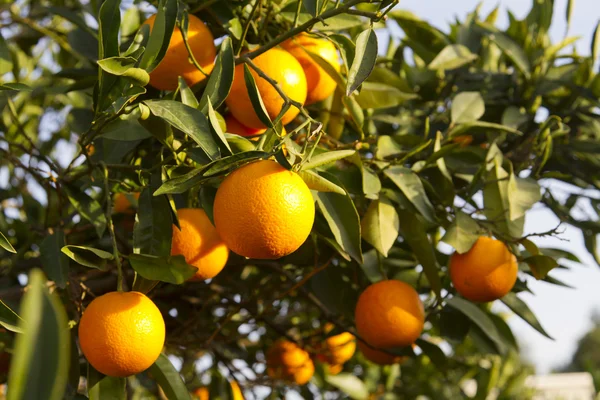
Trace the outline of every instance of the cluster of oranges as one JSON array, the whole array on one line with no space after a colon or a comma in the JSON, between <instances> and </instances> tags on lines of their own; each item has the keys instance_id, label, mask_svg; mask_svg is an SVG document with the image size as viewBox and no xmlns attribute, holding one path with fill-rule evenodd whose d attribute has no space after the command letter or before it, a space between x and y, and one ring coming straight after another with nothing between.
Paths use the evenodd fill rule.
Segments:
<instances>
[{"instance_id":1,"label":"cluster of oranges","mask_svg":"<svg viewBox=\"0 0 600 400\"><path fill-rule=\"evenodd\" d=\"M247 164L230 173L219 186L213 208L214 226L204 210L190 208L178 209L179 227L173 226L172 255L184 255L187 263L198 268L193 280L212 279L225 267L230 250L244 257L259 259L276 259L296 251L310 234L315 216L315 208L311 192L299 175L269 159ZM301 384L307 383L314 374L314 358L328 365L330 373L337 373L354 354L357 345L367 360L383 365L401 362L397 349L413 345L422 333L425 320L424 306L416 290L406 283L394 279L371 284L359 297L355 311L357 337L347 332L331 336L317 346L314 357L298 345L286 340L277 341L266 354L267 372L271 377ZM92 366L108 376L123 377L142 372L155 362L163 348L165 339L165 324L159 309L148 297L138 292L111 292L95 299L88 305L80 321L79 334L82 351ZM333 93L337 84L314 60L309 53L315 53L339 70L337 50L329 41L302 34L283 43L281 48L273 48L253 59L253 64L276 81L289 98L301 104L322 101ZM482 236L467 253L452 255L449 267L452 284L464 298L479 302L495 300L510 291L516 280L517 266L515 257L502 242ZM197 18L190 14L188 34L190 49L200 69L190 61L179 29L174 30L166 56L151 74L150 85L162 90L175 90L180 75L192 86L204 80L213 68L216 52L211 31ZM243 65L236 66L231 92L226 101L230 114L226 118L228 131L246 136L259 135L267 129L254 112L245 83ZM274 87L252 70L267 113L273 119L281 112L284 101ZM115 199L115 212L128 212L132 200L122 195ZM282 124L290 123L298 114L299 109L291 108L282 117ZM235 398L243 398L237 384L231 383ZM201 398L209 398L205 388L195 394ZM334 326L325 325L324 334L330 333ZM145 23L152 26L155 20L152 16Z\"/></svg>"}]
</instances>

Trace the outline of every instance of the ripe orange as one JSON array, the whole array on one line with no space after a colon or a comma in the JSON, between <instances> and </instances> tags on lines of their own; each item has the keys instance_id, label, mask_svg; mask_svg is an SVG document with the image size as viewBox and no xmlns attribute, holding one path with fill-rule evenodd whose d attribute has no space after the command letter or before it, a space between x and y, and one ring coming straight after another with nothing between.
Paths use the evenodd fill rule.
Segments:
<instances>
[{"instance_id":1,"label":"ripe orange","mask_svg":"<svg viewBox=\"0 0 600 400\"><path fill-rule=\"evenodd\" d=\"M294 343L289 341L282 340L275 343L268 351L266 355L267 367L267 372L269 376L275 379L281 379L301 385L305 384L311 379L314 374L314 364L308 353Z\"/></svg>"},{"instance_id":2,"label":"ripe orange","mask_svg":"<svg viewBox=\"0 0 600 400\"><path fill-rule=\"evenodd\" d=\"M182 76L188 85L192 86L200 82L206 78L206 75L195 66L190 59L188 51L185 46L181 32L179 27L175 27L166 53L161 61L158 65L150 74L150 85L160 90L175 90L178 85L178 77ZM214 38L211 32L200 19L190 14L188 28L188 41L192 54L205 73L208 74L213 70L216 53L216 48L214 44ZM153 15L144 22L152 28L157 15Z\"/></svg>"},{"instance_id":3,"label":"ripe orange","mask_svg":"<svg viewBox=\"0 0 600 400\"><path fill-rule=\"evenodd\" d=\"M323 356L324 361L331 365L342 364L352 358L356 349L356 343L355 338L350 332L343 332L343 333L326 338L322 347L322 352L318 355ZM333 325L328 323L325 327L325 331L328 332L333 329Z\"/></svg>"},{"instance_id":4,"label":"ripe orange","mask_svg":"<svg viewBox=\"0 0 600 400\"><path fill-rule=\"evenodd\" d=\"M106 375L114 377L124 377L136 374L145 370L153 364L161 353L165 340L165 326L163 318L159 310L151 300L140 292L110 292L95 299L88 305L80 321L79 328L79 335L81 350L91 365L100 372Z\"/></svg>"},{"instance_id":5,"label":"ripe orange","mask_svg":"<svg viewBox=\"0 0 600 400\"><path fill-rule=\"evenodd\" d=\"M259 135L264 133L268 129L264 128L257 129L248 127L242 124L230 114L231 115L227 115L225 119L228 133L236 134L244 137L249 136Z\"/></svg>"},{"instance_id":6,"label":"ripe orange","mask_svg":"<svg viewBox=\"0 0 600 400\"><path fill-rule=\"evenodd\" d=\"M417 292L408 284L397 280L387 280L370 285L359 297L355 311L355 322L359 336L372 346L378 348L391 348L411 345L420 335L423 329L425 316L424 307Z\"/></svg>"},{"instance_id":7,"label":"ripe orange","mask_svg":"<svg viewBox=\"0 0 600 400\"><path fill-rule=\"evenodd\" d=\"M184 208L177 211L181 231L174 224L173 229L171 252L172 255L183 255L187 263L198 268L196 275L191 279L200 280L204 280L213 278L223 269L226 264L229 254L229 250L210 221L204 210L200 209Z\"/></svg>"},{"instance_id":8,"label":"ripe orange","mask_svg":"<svg viewBox=\"0 0 600 400\"><path fill-rule=\"evenodd\" d=\"M503 242L489 237L480 237L469 251L463 254L455 253L451 256L449 266L452 283L458 292L465 298L475 302L487 302L499 299L511 291L517 279L518 267L517 259Z\"/></svg>"},{"instance_id":9,"label":"ripe orange","mask_svg":"<svg viewBox=\"0 0 600 400\"><path fill-rule=\"evenodd\" d=\"M204 387L199 387L201 388L196 389L192 394L200 400L210 400L210 394L208 388ZM235 381L231 381L230 383L232 391L233 399L231 400L244 400L244 397L239 386Z\"/></svg>"},{"instance_id":10,"label":"ripe orange","mask_svg":"<svg viewBox=\"0 0 600 400\"><path fill-rule=\"evenodd\" d=\"M117 193L114 198L113 211L118 214L120 213L133 214L134 212L132 198L139 199L140 193L133 193L129 194L121 193Z\"/></svg>"},{"instance_id":11,"label":"ripe orange","mask_svg":"<svg viewBox=\"0 0 600 400\"><path fill-rule=\"evenodd\" d=\"M337 84L333 78L313 60L309 53L314 53L318 55L333 66L336 71L340 71L340 67L337 50L333 43L325 39L313 37L305 33L301 34L284 42L281 46L291 53L301 64L306 76L307 82L307 95L306 104L310 104L321 101L327 98L335 91Z\"/></svg>"},{"instance_id":12,"label":"ripe orange","mask_svg":"<svg viewBox=\"0 0 600 400\"><path fill-rule=\"evenodd\" d=\"M343 369L343 365L341 364L337 364L333 365L327 364L327 370L330 376L331 375L336 375L340 373Z\"/></svg>"},{"instance_id":13,"label":"ripe orange","mask_svg":"<svg viewBox=\"0 0 600 400\"><path fill-rule=\"evenodd\" d=\"M469 146L473 141L473 136L469 135L461 135L453 138L451 142L456 143L462 148Z\"/></svg>"},{"instance_id":14,"label":"ripe orange","mask_svg":"<svg viewBox=\"0 0 600 400\"><path fill-rule=\"evenodd\" d=\"M361 352L366 359L376 364L381 365L390 365L394 364L401 363L405 361L406 357L398 356L393 355L380 350L378 350L369 346L363 341L358 341L358 347Z\"/></svg>"},{"instance_id":15,"label":"ripe orange","mask_svg":"<svg viewBox=\"0 0 600 400\"><path fill-rule=\"evenodd\" d=\"M284 168L275 161L261 160L245 165L231 173L221 184L216 195L214 205L214 219L217 231L230 250L242 256L261 259L276 259L292 253L302 245L310 233L314 221L315 213L314 203L310 190L299 175Z\"/></svg>"},{"instance_id":16,"label":"ripe orange","mask_svg":"<svg viewBox=\"0 0 600 400\"><path fill-rule=\"evenodd\" d=\"M288 52L279 48L273 48L253 59L253 63L268 76L277 82L282 91L291 99L302 104L306 102L307 90L306 77L300 63ZM226 100L226 103L234 117L245 126L257 129L266 128L256 114L252 105L246 86L244 76L244 64L239 64L235 69L234 79L230 93ZM254 78L266 110L272 121L276 118L283 106L284 100L270 83L263 78L259 78L257 72L251 69L252 74ZM282 123L285 125L292 121L300 111L292 105L282 118Z\"/></svg>"}]
</instances>

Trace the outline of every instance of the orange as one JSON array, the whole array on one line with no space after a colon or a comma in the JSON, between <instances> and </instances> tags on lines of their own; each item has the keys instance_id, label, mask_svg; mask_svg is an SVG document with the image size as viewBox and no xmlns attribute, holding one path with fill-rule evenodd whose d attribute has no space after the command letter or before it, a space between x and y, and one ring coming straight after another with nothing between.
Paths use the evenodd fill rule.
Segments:
<instances>
[{"instance_id":1,"label":"orange","mask_svg":"<svg viewBox=\"0 0 600 400\"><path fill-rule=\"evenodd\" d=\"M461 135L453 138L452 141L454 143L458 143L459 147L463 148L469 146L473 141L473 136L469 135Z\"/></svg>"},{"instance_id":2,"label":"orange","mask_svg":"<svg viewBox=\"0 0 600 400\"><path fill-rule=\"evenodd\" d=\"M406 359L406 357L398 356L393 355L380 350L378 350L369 346L363 341L358 341L358 347L361 352L366 359L376 364L381 365L390 365L394 364L401 363Z\"/></svg>"},{"instance_id":3,"label":"orange","mask_svg":"<svg viewBox=\"0 0 600 400\"><path fill-rule=\"evenodd\" d=\"M487 302L499 299L511 291L517 279L518 265L516 258L503 242L489 237L480 237L469 251L463 254L454 253L451 257L449 265L451 281L458 292L467 299L476 302Z\"/></svg>"},{"instance_id":4,"label":"orange","mask_svg":"<svg viewBox=\"0 0 600 400\"><path fill-rule=\"evenodd\" d=\"M221 184L216 195L214 205L214 220L217 231L229 249L242 256L260 259L276 259L292 253L302 245L310 233L314 221L315 213L314 203L310 190L299 175L284 168L275 161L261 160L244 165L231 173Z\"/></svg>"},{"instance_id":5,"label":"orange","mask_svg":"<svg viewBox=\"0 0 600 400\"><path fill-rule=\"evenodd\" d=\"M229 250L210 221L204 210L200 209L186 208L177 210L177 213L181 230L174 225L173 230L171 253L173 255L183 255L187 263L198 268L196 275L191 279L198 280L204 280L214 278L224 267L228 259Z\"/></svg>"},{"instance_id":6,"label":"orange","mask_svg":"<svg viewBox=\"0 0 600 400\"><path fill-rule=\"evenodd\" d=\"M305 104L307 93L307 80L301 65L289 52L279 48L273 48L253 59L253 63L268 76L277 82L282 91L291 99L301 104ZM235 69L234 79L230 93L226 99L226 103L234 117L245 126L257 129L261 129L266 127L257 116L252 105L246 86L244 76L244 64L238 64ZM266 110L271 119L275 119L282 109L284 100L273 86L267 80L258 77L257 72L250 68ZM282 118L283 125L287 125L299 114L299 110L292 105Z\"/></svg>"},{"instance_id":7,"label":"orange","mask_svg":"<svg viewBox=\"0 0 600 400\"><path fill-rule=\"evenodd\" d=\"M158 358L162 350L165 340L165 323L159 310L151 300L140 292L110 292L94 299L85 310L79 324L79 335L81 350L91 365L100 372L106 375L114 377L125 377L139 373L150 367Z\"/></svg>"},{"instance_id":8,"label":"orange","mask_svg":"<svg viewBox=\"0 0 600 400\"><path fill-rule=\"evenodd\" d=\"M131 199L139 199L140 193L133 193L129 194L123 193L117 193L114 198L113 211L118 214L121 213L134 214L134 206Z\"/></svg>"},{"instance_id":9,"label":"orange","mask_svg":"<svg viewBox=\"0 0 600 400\"><path fill-rule=\"evenodd\" d=\"M380 348L391 348L411 345L420 335L423 329L425 316L424 307L417 292L408 284L397 280L386 280L371 285L364 290L359 297L355 311L355 320L357 331L360 337L373 347Z\"/></svg>"},{"instance_id":10,"label":"orange","mask_svg":"<svg viewBox=\"0 0 600 400\"><path fill-rule=\"evenodd\" d=\"M214 38L211 32L201 20L193 15L189 14L189 20L187 36L191 52L198 63L202 68L204 73L197 68L192 62L186 49L180 29L176 26L171 37L168 49L163 58L158 65L150 74L150 85L160 90L175 90L178 85L178 77L182 76L190 87L200 82L206 78L205 72L207 75L213 70L216 53L216 48L214 44ZM152 28L157 15L153 15L144 22Z\"/></svg>"},{"instance_id":11,"label":"orange","mask_svg":"<svg viewBox=\"0 0 600 400\"><path fill-rule=\"evenodd\" d=\"M327 364L327 370L330 375L336 375L340 373L343 369L343 365L341 364L337 364L333 365Z\"/></svg>"},{"instance_id":12,"label":"orange","mask_svg":"<svg viewBox=\"0 0 600 400\"><path fill-rule=\"evenodd\" d=\"M191 394L200 400L210 400L210 394L208 388L204 387L201 387L197 389ZM235 381L231 381L230 383L232 391L232 395L233 399L231 400L244 400L244 397L239 386Z\"/></svg>"},{"instance_id":13,"label":"orange","mask_svg":"<svg viewBox=\"0 0 600 400\"><path fill-rule=\"evenodd\" d=\"M356 349L355 337L350 332L343 332L343 333L325 338L324 345L320 346L322 350L321 354L326 362L333 365L342 364L352 358ZM326 332L333 330L333 325L329 323L324 327Z\"/></svg>"},{"instance_id":14,"label":"orange","mask_svg":"<svg viewBox=\"0 0 600 400\"><path fill-rule=\"evenodd\" d=\"M266 355L267 367L267 372L270 377L277 379L281 379L301 385L305 384L311 379L314 374L314 364L308 353L294 343L289 341L282 340L275 343L268 351Z\"/></svg>"},{"instance_id":15,"label":"orange","mask_svg":"<svg viewBox=\"0 0 600 400\"><path fill-rule=\"evenodd\" d=\"M291 53L301 64L306 76L307 82L307 95L306 104L310 104L321 101L327 98L335 91L337 84L335 80L322 68L313 59L309 53L315 53L333 66L335 70L339 72L340 68L339 60L337 50L333 43L325 39L316 38L305 33L301 33L295 37L284 42L281 46Z\"/></svg>"},{"instance_id":16,"label":"orange","mask_svg":"<svg viewBox=\"0 0 600 400\"><path fill-rule=\"evenodd\" d=\"M227 115L225 119L228 133L236 134L244 137L249 136L259 135L264 133L268 129L264 128L257 129L248 127L242 124L236 119L231 115Z\"/></svg>"},{"instance_id":17,"label":"orange","mask_svg":"<svg viewBox=\"0 0 600 400\"><path fill-rule=\"evenodd\" d=\"M199 400L209 400L210 398L210 394L208 388L204 387L200 387L193 392L193 395Z\"/></svg>"}]
</instances>

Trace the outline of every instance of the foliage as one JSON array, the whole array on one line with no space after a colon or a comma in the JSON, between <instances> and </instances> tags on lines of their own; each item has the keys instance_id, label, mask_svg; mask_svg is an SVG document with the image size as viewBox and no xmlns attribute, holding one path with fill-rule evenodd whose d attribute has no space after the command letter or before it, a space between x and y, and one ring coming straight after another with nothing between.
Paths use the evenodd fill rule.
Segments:
<instances>
[{"instance_id":1,"label":"foliage","mask_svg":"<svg viewBox=\"0 0 600 400\"><path fill-rule=\"evenodd\" d=\"M527 280L536 279L563 286L550 271L578 258L563 250L538 248L533 235L523 236L524 216L534 206L547 208L562 221L580 229L589 251L600 264L596 242L600 227L597 215L582 219L574 211L584 201L599 214L600 201L581 190L600 188L600 104L600 75L593 69L600 45L595 39L588 57L573 50L574 37L553 44L547 36L554 10L552 0L534 1L531 11L523 21L509 14L509 26L504 31L495 26L498 9L483 17L478 8L444 32L397 6L398 1L188 0L133 1L21 1L1 6L0 84L0 284L0 323L7 331L0 338L14 358L9 384L26 391L52 387L52 398L125 398L125 386L133 398L154 398L161 388L173 398L187 398L187 391L209 383L213 396L230 397L228 379L237 379L247 395L281 397L296 389L303 397L364 398L366 392L385 399L463 397L459 383L473 376L479 382L477 399L495 387L507 394L520 392L521 371L502 370L519 349L508 325L485 305L476 305L456 296L448 275L448 254L441 242L466 252L480 234L490 234L508 243L520 261L520 278L505 303L536 330L548 334L517 293L528 290ZM176 207L203 207L211 218L215 189L227 173L250 161L274 156L284 167L298 171L313 190L318 210L311 237L297 252L276 261L248 260L233 254L224 270L213 281L181 283L194 272L182 259L169 254ZM329 376L321 365L309 386L295 388L270 379L264 374L265 349L284 335L314 354L327 321L354 334L353 311L358 294L370 283L386 278L402 280L416 287L425 302L428 323L417 350L402 368L369 365L358 353L338 376ZM251 59L302 31L311 31L335 43L343 63L341 74L314 57L339 86L328 100L302 108L299 117L279 136L281 126L266 115L250 78L253 107L271 128L255 142L225 132L221 124L236 62L259 73ZM93 370L77 350L76 325L89 298L120 287L147 292L164 314L168 332L165 353L181 365L182 382L166 356L147 371L126 380L106 377ZM182 79L175 92L161 92L147 85L149 74L165 53L171 30L191 13L204 20L220 43L215 68L208 79L190 89ZM140 193L135 213L112 214L114 193ZM565 202L558 200L549 187L559 180L573 190ZM139 24L156 9L164 22L150 32ZM399 25L403 37L378 42L375 31L394 32ZM39 359L50 374L30 373L23 388L23 374L39 369ZM87 390L78 394L79 377L88 377ZM12 333L26 330L14 343ZM30 285L19 307L28 277ZM557 229L536 236L558 234Z\"/></svg>"},{"instance_id":2,"label":"foliage","mask_svg":"<svg viewBox=\"0 0 600 400\"><path fill-rule=\"evenodd\" d=\"M578 341L576 350L571 360L568 365L560 369L565 372L589 372L593 378L597 392L600 387L600 355L597 350L600 339L600 316L595 315L593 319L594 326Z\"/></svg>"}]
</instances>

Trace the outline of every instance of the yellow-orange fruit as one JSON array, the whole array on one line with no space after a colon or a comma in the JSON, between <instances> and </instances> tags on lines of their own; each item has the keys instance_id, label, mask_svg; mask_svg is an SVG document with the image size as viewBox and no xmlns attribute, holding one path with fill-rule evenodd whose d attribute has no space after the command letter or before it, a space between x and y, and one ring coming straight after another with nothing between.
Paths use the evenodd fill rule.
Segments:
<instances>
[{"instance_id":1,"label":"yellow-orange fruit","mask_svg":"<svg viewBox=\"0 0 600 400\"><path fill-rule=\"evenodd\" d=\"M449 265L450 275L453 285L460 294L467 299L476 302L488 302L501 298L511 291L517 279L518 267L517 259L503 242L489 237L481 236L470 250L463 254L454 253L451 257Z\"/></svg>"},{"instance_id":2,"label":"yellow-orange fruit","mask_svg":"<svg viewBox=\"0 0 600 400\"><path fill-rule=\"evenodd\" d=\"M204 210L191 208L184 208L177 211L181 231L174 224L173 229L171 252L172 255L183 255L187 263L198 268L197 272L193 279L200 280L210 279L216 276L225 266L229 255L229 250L210 221Z\"/></svg>"},{"instance_id":3,"label":"yellow-orange fruit","mask_svg":"<svg viewBox=\"0 0 600 400\"><path fill-rule=\"evenodd\" d=\"M462 148L462 147L466 147L472 143L473 141L473 136L469 135L461 135L453 138L451 142L456 143Z\"/></svg>"},{"instance_id":4,"label":"yellow-orange fruit","mask_svg":"<svg viewBox=\"0 0 600 400\"><path fill-rule=\"evenodd\" d=\"M118 214L120 213L133 214L134 212L134 205L132 204L131 197L135 198L136 200L139 199L140 193L132 193L128 194L122 193L117 193L114 198L113 211Z\"/></svg>"},{"instance_id":5,"label":"yellow-orange fruit","mask_svg":"<svg viewBox=\"0 0 600 400\"><path fill-rule=\"evenodd\" d=\"M282 340L275 343L268 351L266 355L267 367L267 372L269 376L276 379L280 379L300 385L304 385L311 379L314 374L314 364L308 353L294 343Z\"/></svg>"},{"instance_id":6,"label":"yellow-orange fruit","mask_svg":"<svg viewBox=\"0 0 600 400\"><path fill-rule=\"evenodd\" d=\"M210 74L214 66L214 62L216 55L216 48L214 44L214 38L211 32L201 20L193 15L189 14L189 21L187 34L189 47L195 59L202 68L204 73L197 68L190 59L188 51L185 46L181 32L178 26L175 27L166 53L158 65L150 74L150 85L160 90L175 90L178 85L178 77L182 76L190 87L200 82L206 78L206 74ZM152 28L155 21L156 15L153 15L144 22Z\"/></svg>"},{"instance_id":7,"label":"yellow-orange fruit","mask_svg":"<svg viewBox=\"0 0 600 400\"><path fill-rule=\"evenodd\" d=\"M201 387L197 389L192 393L198 400L210 400L210 394L208 388L204 387ZM233 399L231 400L244 400L244 397L239 386L235 381L231 381L230 383L232 391Z\"/></svg>"},{"instance_id":8,"label":"yellow-orange fruit","mask_svg":"<svg viewBox=\"0 0 600 400\"><path fill-rule=\"evenodd\" d=\"M302 245L310 233L314 221L315 211L313 199L310 190L299 175L284 168L275 161L261 160L243 166L232 172L221 184L216 195L214 205L214 220L217 231L229 249L242 256L261 259L276 259L292 253Z\"/></svg>"},{"instance_id":9,"label":"yellow-orange fruit","mask_svg":"<svg viewBox=\"0 0 600 400\"><path fill-rule=\"evenodd\" d=\"M277 82L282 91L291 99L301 104L305 103L307 92L307 86L306 77L300 63L288 52L279 48L273 48L253 59L253 63L270 78ZM258 129L267 127L258 117L252 105L244 79L244 64L239 64L235 69L234 79L230 93L226 99L226 103L234 117L245 126ZM250 69L255 81L266 111L273 121L280 112L284 104L284 100L273 86L266 80L259 77L255 70ZM281 121L285 125L292 121L299 113L298 109L292 106L287 110Z\"/></svg>"},{"instance_id":10,"label":"yellow-orange fruit","mask_svg":"<svg viewBox=\"0 0 600 400\"><path fill-rule=\"evenodd\" d=\"M319 346L321 350L320 355L324 356L324 360L329 364L335 365L338 364L342 364L351 359L356 349L356 343L355 338L350 332L344 332L327 338L326 338L323 345ZM325 331L329 332L334 328L332 324L328 323L325 327Z\"/></svg>"},{"instance_id":11,"label":"yellow-orange fruit","mask_svg":"<svg viewBox=\"0 0 600 400\"><path fill-rule=\"evenodd\" d=\"M301 64L306 76L307 82L307 95L306 104L310 104L321 101L327 98L334 92L337 85L336 81L322 68L314 61L309 52L316 54L332 65L336 72L340 70L339 60L337 50L333 43L325 39L317 38L309 35L305 33L301 33L295 37L283 42L282 47L291 53Z\"/></svg>"},{"instance_id":12,"label":"yellow-orange fruit","mask_svg":"<svg viewBox=\"0 0 600 400\"><path fill-rule=\"evenodd\" d=\"M358 335L372 346L378 348L391 348L411 345L420 335L423 329L425 316L424 307L417 292L409 284L396 280L386 280L371 285L364 290L359 297L355 311L355 321Z\"/></svg>"},{"instance_id":13,"label":"yellow-orange fruit","mask_svg":"<svg viewBox=\"0 0 600 400\"><path fill-rule=\"evenodd\" d=\"M381 365L390 365L404 362L407 357L397 356L393 355L380 350L378 350L369 346L364 342L358 340L358 347L361 352L366 359L376 364Z\"/></svg>"},{"instance_id":14,"label":"yellow-orange fruit","mask_svg":"<svg viewBox=\"0 0 600 400\"><path fill-rule=\"evenodd\" d=\"M163 318L159 310L151 300L140 292L110 292L95 299L88 305L79 323L79 336L81 350L90 364L97 370L106 375L114 377L125 377L139 373L150 367L158 358L162 350L165 339L165 326Z\"/></svg>"},{"instance_id":15,"label":"yellow-orange fruit","mask_svg":"<svg viewBox=\"0 0 600 400\"><path fill-rule=\"evenodd\" d=\"M225 117L225 119L228 133L236 134L244 137L249 136L259 135L264 133L268 128L261 128L257 129L248 127L242 124L230 114Z\"/></svg>"}]
</instances>

